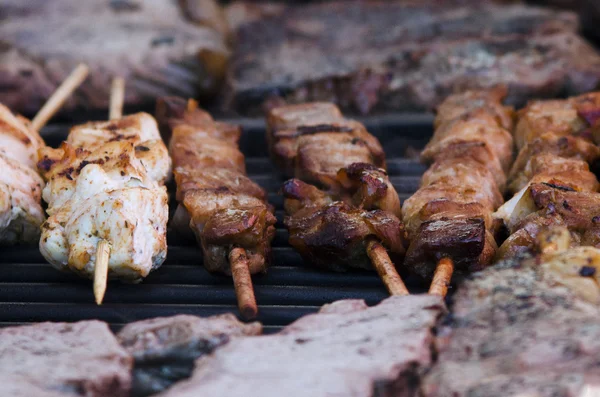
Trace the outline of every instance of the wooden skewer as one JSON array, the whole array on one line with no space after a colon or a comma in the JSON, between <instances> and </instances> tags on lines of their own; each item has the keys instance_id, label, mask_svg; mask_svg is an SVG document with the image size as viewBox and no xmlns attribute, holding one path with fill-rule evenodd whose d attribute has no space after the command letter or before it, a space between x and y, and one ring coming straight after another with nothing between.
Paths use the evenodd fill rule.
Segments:
<instances>
[{"instance_id":1,"label":"wooden skewer","mask_svg":"<svg viewBox=\"0 0 600 397\"><path fill-rule=\"evenodd\" d=\"M452 259L448 258L441 258L437 265L431 285L430 284L429 294L445 297L447 293L450 282L454 269L454 265Z\"/></svg>"},{"instance_id":2,"label":"wooden skewer","mask_svg":"<svg viewBox=\"0 0 600 397\"><path fill-rule=\"evenodd\" d=\"M79 64L56 90L43 106L33 119L31 125L34 130L39 131L58 110L77 87L84 81L88 74L89 68L84 64Z\"/></svg>"},{"instance_id":3,"label":"wooden skewer","mask_svg":"<svg viewBox=\"0 0 600 397\"><path fill-rule=\"evenodd\" d=\"M243 317L247 319L252 319L256 317L258 310L250 273L248 260L245 249L237 247L232 249L229 255L229 260L235 289L238 302L239 309Z\"/></svg>"},{"instance_id":4,"label":"wooden skewer","mask_svg":"<svg viewBox=\"0 0 600 397\"><path fill-rule=\"evenodd\" d=\"M108 274L108 264L110 256L110 243L104 239L99 241L97 248L94 275L93 291L97 305L101 305L106 291Z\"/></svg>"},{"instance_id":5,"label":"wooden skewer","mask_svg":"<svg viewBox=\"0 0 600 397\"><path fill-rule=\"evenodd\" d=\"M94 283L93 288L96 302L99 306L102 302L107 287L108 275L108 265L110 257L110 243L103 239L98 242L96 253L96 259L94 271ZM120 118L122 116L122 112L124 93L124 80L121 78L114 78L111 88L110 105L110 119Z\"/></svg>"},{"instance_id":6,"label":"wooden skewer","mask_svg":"<svg viewBox=\"0 0 600 397\"><path fill-rule=\"evenodd\" d=\"M371 260L372 263L387 289L390 295L409 295L409 292L397 271L386 250L380 243L375 240L370 240L367 245L367 254Z\"/></svg>"},{"instance_id":7,"label":"wooden skewer","mask_svg":"<svg viewBox=\"0 0 600 397\"><path fill-rule=\"evenodd\" d=\"M122 111L124 102L125 88L125 83L124 78L118 77L113 79L111 89L111 91L109 117L110 120L118 119L122 117Z\"/></svg>"}]
</instances>

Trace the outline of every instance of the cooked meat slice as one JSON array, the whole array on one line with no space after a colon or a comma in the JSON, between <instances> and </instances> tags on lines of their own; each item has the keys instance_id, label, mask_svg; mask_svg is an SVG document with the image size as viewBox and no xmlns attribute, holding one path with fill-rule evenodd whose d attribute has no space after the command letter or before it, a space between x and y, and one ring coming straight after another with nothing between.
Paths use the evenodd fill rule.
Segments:
<instances>
[{"instance_id":1,"label":"cooked meat slice","mask_svg":"<svg viewBox=\"0 0 600 397\"><path fill-rule=\"evenodd\" d=\"M578 28L575 15L522 5L449 5L380 1L339 1L291 7L248 24L242 24L236 35L237 46L232 58L225 104L243 113L258 113L263 104L274 96L281 96L290 103L329 101L339 104L343 109L365 113L383 110L421 110L432 109L453 92L507 85L509 103L522 105L529 99L542 96L551 97L563 92L570 94L586 92L597 86L600 76L597 70L600 60L596 51L575 33Z\"/></svg>"},{"instance_id":2,"label":"cooked meat slice","mask_svg":"<svg viewBox=\"0 0 600 397\"><path fill-rule=\"evenodd\" d=\"M521 150L509 173L510 191L515 193L525 187L531 179L538 173L557 169L559 163L573 163L577 160L580 160L580 164L586 163L593 164L600 156L600 149L592 143L580 137L570 136L562 136L549 133L540 136L529 143ZM571 158L573 161L566 160ZM538 157L543 154L544 156Z\"/></svg>"},{"instance_id":3,"label":"cooked meat slice","mask_svg":"<svg viewBox=\"0 0 600 397\"><path fill-rule=\"evenodd\" d=\"M40 226L44 220L44 213L40 204L43 181L32 169L16 160L0 153L0 195L0 245L10 245L20 242L34 242L38 240L40 232Z\"/></svg>"},{"instance_id":4,"label":"cooked meat slice","mask_svg":"<svg viewBox=\"0 0 600 397\"><path fill-rule=\"evenodd\" d=\"M351 201L355 206L369 210L380 209L401 218L402 216L400 200L396 191L389 179L387 172L383 169L367 163L355 163L339 170L337 174L337 180L341 186L341 194L346 194L351 195Z\"/></svg>"},{"instance_id":5,"label":"cooked meat slice","mask_svg":"<svg viewBox=\"0 0 600 397\"><path fill-rule=\"evenodd\" d=\"M236 145L230 143L219 138L205 137L200 137L192 139L186 137L178 137L178 131L183 127L178 127L174 130L172 139L169 147L171 155L174 159L175 167L198 168L205 168L209 167L233 169L241 173L245 173L245 165L244 156ZM193 142L198 138L198 143Z\"/></svg>"},{"instance_id":6,"label":"cooked meat slice","mask_svg":"<svg viewBox=\"0 0 600 397\"><path fill-rule=\"evenodd\" d=\"M542 134L551 133L558 136L581 135L588 126L585 120L581 118L573 101L568 100L546 100L532 101L523 109L519 110L519 119L516 126L515 133L515 144L519 150Z\"/></svg>"},{"instance_id":7,"label":"cooked meat slice","mask_svg":"<svg viewBox=\"0 0 600 397\"><path fill-rule=\"evenodd\" d=\"M66 142L75 148L80 148L89 151L93 151L110 142L130 142L136 146L136 156L147 170L150 177L159 183L163 183L170 177L171 167L171 161L166 147L160 136L156 120L150 115L146 113L138 113L115 120L96 122L92 122L76 126L71 129Z\"/></svg>"},{"instance_id":8,"label":"cooked meat slice","mask_svg":"<svg viewBox=\"0 0 600 397\"><path fill-rule=\"evenodd\" d=\"M306 177L316 183L332 183L331 178L339 169L355 162L368 162L380 167L385 167L385 154L379 142L375 137L368 133L363 125L355 121L343 118L338 108L334 104L317 102L298 105L279 106L270 110L267 115L267 139L272 157L285 176ZM348 159L340 159L338 155L327 159L328 165L322 170L315 166L315 162L321 161L319 153L307 153L316 146L322 146L333 150L337 145L344 145Z\"/></svg>"},{"instance_id":9,"label":"cooked meat slice","mask_svg":"<svg viewBox=\"0 0 600 397\"><path fill-rule=\"evenodd\" d=\"M133 374L132 394L136 396L146 396L163 391L179 380L187 378L191 375L195 360L214 351L236 337L258 335L262 333L262 327L260 323L245 324L236 319L231 313L206 318L184 315L144 320L128 324L121 330L117 336L120 343L135 360Z\"/></svg>"},{"instance_id":10,"label":"cooked meat slice","mask_svg":"<svg viewBox=\"0 0 600 397\"><path fill-rule=\"evenodd\" d=\"M511 131L513 127L514 112L512 107L505 106L502 102L507 95L507 91L505 87L499 87L494 89L488 90L468 91L458 94L451 95L442 102L436 109L436 117L434 123L434 128L436 129L447 123L460 119L477 119L481 118L481 121L488 123L495 123L499 126L507 130Z\"/></svg>"},{"instance_id":11,"label":"cooked meat slice","mask_svg":"<svg viewBox=\"0 0 600 397\"><path fill-rule=\"evenodd\" d=\"M167 397L208 395L248 396L248 389L262 396L348 396L367 397L379 393L405 397L414 395L418 379L432 363L433 331L437 320L445 311L444 304L437 296L412 296L392 297L373 307L368 307L363 301L355 300L340 301L324 306L319 313L303 317L275 335L236 338L210 355L205 355L198 360L192 377L187 381L180 382L161 395Z\"/></svg>"},{"instance_id":12,"label":"cooked meat slice","mask_svg":"<svg viewBox=\"0 0 600 397\"><path fill-rule=\"evenodd\" d=\"M286 217L284 222L289 231L289 242L301 255L307 264L313 265L336 271L347 271L348 267L372 269L371 262L366 252L366 245L371 237L379 241L388 250L393 258L404 254L407 240L403 225L400 220L393 215L380 210L367 211L352 207L339 201L320 207L307 206ZM284 194L287 200L288 194L286 188L291 185L285 185ZM292 193L292 199L297 200Z\"/></svg>"},{"instance_id":13,"label":"cooked meat slice","mask_svg":"<svg viewBox=\"0 0 600 397\"><path fill-rule=\"evenodd\" d=\"M0 152L28 167L34 168L38 159L38 150L44 146L44 143L38 132L31 129L29 120L19 116L15 116L8 107L0 103Z\"/></svg>"},{"instance_id":14,"label":"cooked meat slice","mask_svg":"<svg viewBox=\"0 0 600 397\"><path fill-rule=\"evenodd\" d=\"M452 122L446 123L436 129L433 138L428 142L421 155L422 160L430 163L436 160L440 155L444 156L447 148L465 142L480 142L486 144L495 157L497 158L506 172L512 163L512 135L505 129L496 125L473 118L474 119L458 119Z\"/></svg>"},{"instance_id":15,"label":"cooked meat slice","mask_svg":"<svg viewBox=\"0 0 600 397\"><path fill-rule=\"evenodd\" d=\"M334 200L332 196L312 185L303 182L297 179L291 179L283 183L282 191L285 197L284 204L284 208L287 214L292 215L305 208L320 208L331 204Z\"/></svg>"},{"instance_id":16,"label":"cooked meat slice","mask_svg":"<svg viewBox=\"0 0 600 397\"><path fill-rule=\"evenodd\" d=\"M56 0L51 3L41 0L3 0L5 18L0 28L0 34L4 44L0 52L0 85L4 88L0 94L0 101L16 111L29 114L35 113L79 61L89 65L91 78L87 79L75 95L67 101L65 109L72 110L77 107L91 109L108 108L111 80L116 74L124 77L127 82L125 105L152 104L157 96L180 95L194 97L201 93L206 94L216 82L210 70L210 64L202 61L201 55L210 53L227 58L228 52L223 35L211 29L188 21L177 2L151 1L124 1L90 2L71 0Z\"/></svg>"},{"instance_id":17,"label":"cooked meat slice","mask_svg":"<svg viewBox=\"0 0 600 397\"><path fill-rule=\"evenodd\" d=\"M128 397L131 386L131 373L133 359L119 344L105 323L97 321L83 321L75 323L41 323L29 326L0 328L0 377L2 381L2 393L6 395L27 396L66 396L81 395L96 397Z\"/></svg>"},{"instance_id":18,"label":"cooked meat slice","mask_svg":"<svg viewBox=\"0 0 600 397\"><path fill-rule=\"evenodd\" d=\"M455 396L459 397L510 396L580 396L595 390L599 373L597 358L600 353L600 326L598 319L600 312L596 302L590 303L578 297L579 283L565 287L565 273L555 275L543 258L526 261L510 261L473 275L471 279L463 283L453 297L454 305L447 327L438 331L438 359L431 372L426 375L422 383L421 392L424 397ZM583 282L590 278L585 270L577 277ZM584 252L573 252L578 258ZM564 259L571 256L568 250ZM577 259L583 266L584 260Z\"/></svg>"},{"instance_id":19,"label":"cooked meat slice","mask_svg":"<svg viewBox=\"0 0 600 397\"><path fill-rule=\"evenodd\" d=\"M263 189L244 174L232 169L213 167L194 169L190 167L179 167L174 170L175 179L177 186L177 200L183 200L184 196L187 191L202 189L211 189L243 194L254 197L262 201L266 201L266 193Z\"/></svg>"}]
</instances>

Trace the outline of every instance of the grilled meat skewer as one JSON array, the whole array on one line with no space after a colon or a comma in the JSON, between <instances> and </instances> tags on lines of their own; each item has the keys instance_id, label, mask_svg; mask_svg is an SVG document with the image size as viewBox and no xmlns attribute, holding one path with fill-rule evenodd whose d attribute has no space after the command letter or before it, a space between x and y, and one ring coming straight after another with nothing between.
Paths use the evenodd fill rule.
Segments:
<instances>
[{"instance_id":1,"label":"grilled meat skewer","mask_svg":"<svg viewBox=\"0 0 600 397\"><path fill-rule=\"evenodd\" d=\"M73 127L66 142L58 149L46 148L40 152L41 157L38 166L47 183L42 195L48 204L48 219L42 226L40 249L47 260L58 269L71 271L88 278L95 278L98 253L104 254L101 242L106 241L110 246L108 266L108 277L130 282L140 281L164 262L167 253L166 236L166 227L168 216L168 196L163 182L170 173L170 160L154 119L149 114L139 113L114 120L89 123Z\"/></svg>"},{"instance_id":2,"label":"grilled meat skewer","mask_svg":"<svg viewBox=\"0 0 600 397\"><path fill-rule=\"evenodd\" d=\"M433 163L423 177L418 191L403 203L404 221L411 243L406 255L405 264L421 277L434 279L429 292L444 295L454 269L463 272L479 270L490 264L495 254L497 247L494 237L496 226L492 214L503 202L502 192L506 183L506 175L512 156L512 137L509 131L512 125L512 109L501 104L505 92L502 88L489 91L472 91L451 96L440 105L435 122L436 129L433 137L422 152L422 161Z\"/></svg>"},{"instance_id":3,"label":"grilled meat skewer","mask_svg":"<svg viewBox=\"0 0 600 397\"><path fill-rule=\"evenodd\" d=\"M61 85L37 114L32 122L23 117L14 114L5 106L0 103L0 167L3 171L0 176L0 245L11 245L19 242L30 243L38 241L40 233L40 226L45 219L43 210L41 206L41 191L44 184L36 169L38 158L38 152L45 144L38 132L45 124L59 109L68 96L78 87L87 75L87 67L80 64Z\"/></svg>"},{"instance_id":4,"label":"grilled meat skewer","mask_svg":"<svg viewBox=\"0 0 600 397\"><path fill-rule=\"evenodd\" d=\"M299 105L281 106L271 109L267 116L267 139L273 159L285 175L297 177L286 182L283 187L284 203L287 215L284 222L290 233L289 242L302 256L306 262L335 271L342 271L349 267L362 268L375 268L391 294L409 294L390 258L401 259L405 252L406 238L403 225L399 218L402 212L399 198L385 171L385 158L383 150L377 139L366 131L361 123L344 118L336 106L329 103L308 103Z\"/></svg>"},{"instance_id":5,"label":"grilled meat skewer","mask_svg":"<svg viewBox=\"0 0 600 397\"><path fill-rule=\"evenodd\" d=\"M516 194L494 213L495 218L501 219L511 234L498 250L498 258L509 258L523 252L531 252L540 249L538 242L540 233L549 228L558 227L566 228L572 235L570 240L573 245L586 245L597 246L600 242L597 214L600 184L588 166L600 157L600 150L593 142L594 138L598 139L598 124L600 112L600 93L590 93L565 100L535 101L520 111L516 130L521 147L520 153L509 175L509 187Z\"/></svg>"},{"instance_id":6,"label":"grilled meat skewer","mask_svg":"<svg viewBox=\"0 0 600 397\"><path fill-rule=\"evenodd\" d=\"M172 97L160 99L156 108L162 125L166 127L166 134L171 136L169 147L174 163L174 173L177 186L177 199L179 203L172 226L180 232L193 231L203 250L205 268L212 272L219 272L233 276L240 310L247 318L256 317L257 309L250 274L265 272L269 263L271 248L270 244L274 236L276 219L272 213L273 209L266 201L266 192L246 176L244 157L237 146L241 131L238 127L213 121L211 116L199 108L195 101Z\"/></svg>"}]
</instances>

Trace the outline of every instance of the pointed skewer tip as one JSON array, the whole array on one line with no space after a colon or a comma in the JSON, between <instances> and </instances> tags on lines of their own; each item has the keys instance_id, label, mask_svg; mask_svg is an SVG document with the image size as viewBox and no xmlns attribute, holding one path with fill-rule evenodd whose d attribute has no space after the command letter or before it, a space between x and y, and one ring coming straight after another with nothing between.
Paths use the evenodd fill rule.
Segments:
<instances>
[{"instance_id":1,"label":"pointed skewer tip","mask_svg":"<svg viewBox=\"0 0 600 397\"><path fill-rule=\"evenodd\" d=\"M370 240L367 244L367 254L371 260L373 266L379 275L387 289L390 295L408 295L410 294L402 279L398 273L385 248L380 243L375 240Z\"/></svg>"},{"instance_id":2,"label":"pointed skewer tip","mask_svg":"<svg viewBox=\"0 0 600 397\"><path fill-rule=\"evenodd\" d=\"M107 288L108 266L110 255L110 244L105 240L100 240L97 246L94 274L93 291L97 305L101 305Z\"/></svg>"},{"instance_id":3,"label":"pointed skewer tip","mask_svg":"<svg viewBox=\"0 0 600 397\"><path fill-rule=\"evenodd\" d=\"M247 255L245 249L237 247L232 249L229 255L229 260L239 309L243 317L248 320L255 318L258 312L258 309L254 293Z\"/></svg>"},{"instance_id":4,"label":"pointed skewer tip","mask_svg":"<svg viewBox=\"0 0 600 397\"><path fill-rule=\"evenodd\" d=\"M434 295L438 295L444 297L446 296L454 270L454 264L451 258L443 258L439 260L435 270L434 276L429 290L429 294Z\"/></svg>"}]
</instances>

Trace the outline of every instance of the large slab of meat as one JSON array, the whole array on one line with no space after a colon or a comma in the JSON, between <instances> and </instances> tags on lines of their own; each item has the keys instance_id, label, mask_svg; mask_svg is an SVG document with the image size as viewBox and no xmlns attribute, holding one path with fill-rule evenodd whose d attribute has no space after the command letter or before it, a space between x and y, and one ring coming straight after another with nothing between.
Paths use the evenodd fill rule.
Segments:
<instances>
[{"instance_id":1,"label":"large slab of meat","mask_svg":"<svg viewBox=\"0 0 600 397\"><path fill-rule=\"evenodd\" d=\"M132 396L146 396L162 391L178 380L189 377L192 372L195 360L206 354L210 354L216 349L228 343L234 337L258 335L262 333L262 327L260 323L243 324L232 313L204 318L187 315L152 319L135 322L127 325L119 332L118 338L123 347L135 358L133 378Z\"/></svg>"},{"instance_id":2,"label":"large slab of meat","mask_svg":"<svg viewBox=\"0 0 600 397\"><path fill-rule=\"evenodd\" d=\"M120 345L105 323L97 321L83 321L75 324L61 323L41 323L36 325L19 327L11 327L0 329L0 396L30 396L51 397L63 395L98 397L102 396L121 397L129 396L131 384L131 370L133 362L132 358Z\"/></svg>"},{"instance_id":3,"label":"large slab of meat","mask_svg":"<svg viewBox=\"0 0 600 397\"><path fill-rule=\"evenodd\" d=\"M91 68L90 76L67 103L67 110L77 106L89 108L106 108L109 100L110 81L116 75L126 77L126 105L153 103L158 96L171 95L193 97L211 87L218 72L218 64L227 54L223 34L212 28L204 27L189 21L175 0L121 0L91 1L69 0L3 0L0 9L0 101L16 112L34 114L78 62L86 62Z\"/></svg>"},{"instance_id":4,"label":"large slab of meat","mask_svg":"<svg viewBox=\"0 0 600 397\"><path fill-rule=\"evenodd\" d=\"M573 291L579 292L589 290L587 282L594 284L595 267L585 266L573 270L579 279L576 284L566 273L559 278L553 278L541 270L549 267L568 268L573 263L598 263L597 258L590 256L588 261L579 261L572 257L555 264L532 265L518 262L488 269L463 284L454 296L453 314L448 329L440 333L438 362L423 382L422 389L424 397L477 397L500 396L571 397L596 396L600 391L600 311L597 304L574 295ZM563 285L571 285L574 289L568 289Z\"/></svg>"},{"instance_id":5,"label":"large slab of meat","mask_svg":"<svg viewBox=\"0 0 600 397\"><path fill-rule=\"evenodd\" d=\"M246 15L239 6L229 11L229 18L238 29L236 47L230 65L225 105L244 113L257 112L264 102L276 97L282 97L289 102L334 101L344 109L365 113L381 110L419 110L430 109L451 93L462 89L508 85L508 103L520 105L530 98L580 93L597 87L600 81L600 56L590 45L577 35L578 25L575 14L521 5L502 6L489 4L462 6L400 1L340 1L297 7L247 10ZM243 15L254 22L243 23Z\"/></svg>"},{"instance_id":6,"label":"large slab of meat","mask_svg":"<svg viewBox=\"0 0 600 397\"><path fill-rule=\"evenodd\" d=\"M212 353L199 359L192 377L175 385L162 395L171 397L180 396L295 396L413 396L417 386L418 378L432 362L433 326L446 309L438 297L422 295L389 298L376 306L368 308L361 300L339 301L323 307L318 314L305 316L287 327L279 334L236 339Z\"/></svg>"}]
</instances>

